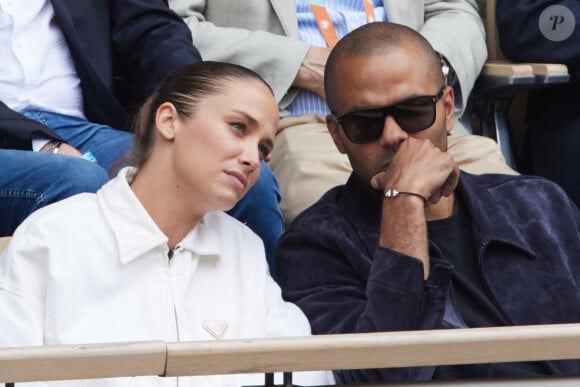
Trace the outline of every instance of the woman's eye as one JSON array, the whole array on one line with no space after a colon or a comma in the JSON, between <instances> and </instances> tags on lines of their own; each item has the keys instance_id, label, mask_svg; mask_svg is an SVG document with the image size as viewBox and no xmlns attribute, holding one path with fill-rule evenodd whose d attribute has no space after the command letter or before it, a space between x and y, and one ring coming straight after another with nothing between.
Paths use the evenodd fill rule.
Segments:
<instances>
[{"instance_id":1,"label":"woman's eye","mask_svg":"<svg viewBox=\"0 0 580 387\"><path fill-rule=\"evenodd\" d=\"M237 122L233 122L235 123L230 123L230 127L231 126L238 131L243 132L244 132L246 127L245 126L244 124Z\"/></svg>"}]
</instances>

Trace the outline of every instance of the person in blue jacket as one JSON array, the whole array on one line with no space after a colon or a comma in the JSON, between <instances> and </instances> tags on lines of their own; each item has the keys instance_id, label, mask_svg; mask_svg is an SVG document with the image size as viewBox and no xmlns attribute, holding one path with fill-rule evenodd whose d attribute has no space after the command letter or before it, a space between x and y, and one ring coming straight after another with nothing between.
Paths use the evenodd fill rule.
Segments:
<instances>
[{"instance_id":1,"label":"person in blue jacket","mask_svg":"<svg viewBox=\"0 0 580 387\"><path fill-rule=\"evenodd\" d=\"M580 75L580 2L576 0L497 0L496 17L500 43L502 51L506 57L515 61L560 63L567 64L571 78L570 84L535 90L529 93L526 120L527 132L521 166L523 172L547 177L561 185L576 204L580 207L580 175L576 167L580 162L580 153L576 150L580 140Z\"/></svg>"},{"instance_id":2,"label":"person in blue jacket","mask_svg":"<svg viewBox=\"0 0 580 387\"><path fill-rule=\"evenodd\" d=\"M346 184L331 189L315 204L296 218L281 238L276 251L280 282L285 299L299 305L310 320L314 334L322 334L483 327L580 322L580 212L557 184L539 177L496 174L473 175L460 170L447 151L447 136L453 125L453 89L445 85L439 57L428 42L413 30L393 23L372 23L356 29L339 42L330 55L325 72L325 90L332 113L325 118L338 151L347 154L354 170ZM338 383L352 383L484 377L528 377L538 375L580 373L580 360L551 361L334 371Z\"/></svg>"},{"instance_id":3,"label":"person in blue jacket","mask_svg":"<svg viewBox=\"0 0 580 387\"><path fill-rule=\"evenodd\" d=\"M129 131L132 114L159 82L170 72L184 65L201 61L201 56L193 44L188 26L161 0L35 0L26 2L0 1L0 38L3 54L0 63L0 216L0 235L10 235L25 217L37 208L80 192L95 192L107 179L112 165L129 152L133 136ZM282 216L278 207L279 189L275 178L264 163L259 181L252 190L230 213L258 232L270 249L283 230Z\"/></svg>"}]
</instances>

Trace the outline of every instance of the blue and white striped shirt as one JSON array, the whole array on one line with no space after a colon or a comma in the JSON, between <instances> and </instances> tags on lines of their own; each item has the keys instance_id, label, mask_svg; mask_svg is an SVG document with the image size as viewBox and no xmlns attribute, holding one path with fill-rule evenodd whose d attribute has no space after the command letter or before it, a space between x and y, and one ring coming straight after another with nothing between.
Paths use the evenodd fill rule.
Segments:
<instances>
[{"instance_id":1,"label":"blue and white striped shirt","mask_svg":"<svg viewBox=\"0 0 580 387\"><path fill-rule=\"evenodd\" d=\"M351 31L367 23L367 17L361 0L327 0L325 3L330 18L334 26L339 39ZM308 43L313 46L322 47L326 47L327 45L323 36L320 31L315 17L310 7L310 2L307 0L296 0L296 4L298 21L299 39ZM328 107L324 99L316 94L307 90L302 89L287 109L293 115L298 115L312 113L318 113L324 115L329 113ZM374 12L376 21L387 21L387 17L382 0L373 0Z\"/></svg>"}]
</instances>

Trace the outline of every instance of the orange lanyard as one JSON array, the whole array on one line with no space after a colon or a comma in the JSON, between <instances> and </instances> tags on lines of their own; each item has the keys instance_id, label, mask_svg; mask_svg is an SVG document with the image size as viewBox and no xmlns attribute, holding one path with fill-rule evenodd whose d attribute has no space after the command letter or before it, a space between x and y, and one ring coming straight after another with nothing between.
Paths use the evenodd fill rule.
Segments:
<instances>
[{"instance_id":1,"label":"orange lanyard","mask_svg":"<svg viewBox=\"0 0 580 387\"><path fill-rule=\"evenodd\" d=\"M320 30L329 48L334 47L339 40L334 26L324 4L324 0L310 0L310 6L315 17ZM375 21L374 8L371 0L362 0L368 24Z\"/></svg>"}]
</instances>

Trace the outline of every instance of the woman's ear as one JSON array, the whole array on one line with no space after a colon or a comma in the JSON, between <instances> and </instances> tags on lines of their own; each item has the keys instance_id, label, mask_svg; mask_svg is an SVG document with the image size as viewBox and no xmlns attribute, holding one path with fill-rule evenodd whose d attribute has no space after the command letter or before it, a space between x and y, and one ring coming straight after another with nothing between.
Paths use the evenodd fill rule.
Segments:
<instances>
[{"instance_id":1,"label":"woman's ear","mask_svg":"<svg viewBox=\"0 0 580 387\"><path fill-rule=\"evenodd\" d=\"M168 102L163 102L158 108L156 113L155 122L156 128L159 133L164 139L169 140L173 140L179 123L179 117L177 111L175 107L172 103Z\"/></svg>"}]
</instances>

